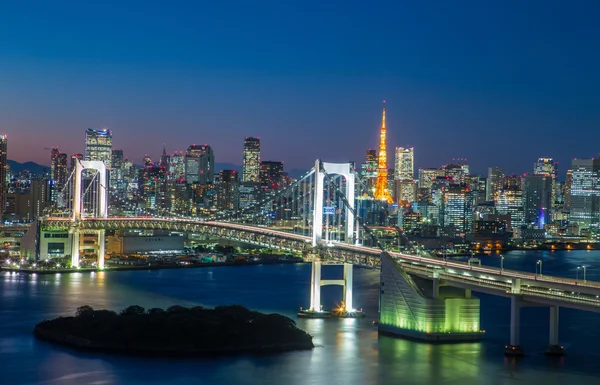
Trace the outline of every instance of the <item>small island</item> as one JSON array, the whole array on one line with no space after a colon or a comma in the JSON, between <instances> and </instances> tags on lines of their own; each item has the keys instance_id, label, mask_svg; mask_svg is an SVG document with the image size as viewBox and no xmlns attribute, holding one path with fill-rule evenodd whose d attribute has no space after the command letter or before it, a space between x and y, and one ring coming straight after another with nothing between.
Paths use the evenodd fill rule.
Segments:
<instances>
[{"instance_id":1,"label":"small island","mask_svg":"<svg viewBox=\"0 0 600 385\"><path fill-rule=\"evenodd\" d=\"M35 326L34 334L37 338L61 345L89 351L139 355L168 356L183 356L266 353L309 349L313 348L312 336L297 327L293 320L280 314L265 314L247 309L240 305L222 306L211 309L198 306L188 308L176 305L166 309L154 308L147 310L134 304L118 313L107 310L95 310L89 306L83 306L77 309L75 316L64 317L43 321Z\"/></svg>"}]
</instances>

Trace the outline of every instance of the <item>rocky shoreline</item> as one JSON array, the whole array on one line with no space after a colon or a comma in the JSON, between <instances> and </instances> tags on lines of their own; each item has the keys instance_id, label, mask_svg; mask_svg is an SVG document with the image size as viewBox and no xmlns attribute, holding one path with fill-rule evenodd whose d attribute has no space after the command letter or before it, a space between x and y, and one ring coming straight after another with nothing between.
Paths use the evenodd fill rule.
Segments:
<instances>
[{"instance_id":1,"label":"rocky shoreline","mask_svg":"<svg viewBox=\"0 0 600 385\"><path fill-rule=\"evenodd\" d=\"M84 351L145 356L214 356L244 354L264 354L298 350L313 349L312 336L295 326L295 322L287 317L277 314L265 314L253 311L235 305L207 309L200 307L188 308L173 306L165 310L159 309L151 309L147 311L138 306L130 306L119 314L106 310L94 310L88 306L79 308L75 317L61 317L36 324L33 334L38 339Z\"/></svg>"}]
</instances>

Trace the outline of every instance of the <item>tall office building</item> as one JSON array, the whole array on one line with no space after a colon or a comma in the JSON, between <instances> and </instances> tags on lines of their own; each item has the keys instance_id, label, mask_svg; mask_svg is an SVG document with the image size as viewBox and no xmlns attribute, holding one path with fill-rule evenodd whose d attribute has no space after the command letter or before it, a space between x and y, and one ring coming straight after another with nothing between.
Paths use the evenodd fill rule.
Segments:
<instances>
[{"instance_id":1,"label":"tall office building","mask_svg":"<svg viewBox=\"0 0 600 385\"><path fill-rule=\"evenodd\" d=\"M52 157L51 170L51 180L50 184L52 188L51 200L56 203L58 198L60 196L66 184L68 177L67 158L67 154L63 153L59 153ZM61 205L65 202L59 202Z\"/></svg>"},{"instance_id":2,"label":"tall office building","mask_svg":"<svg viewBox=\"0 0 600 385\"><path fill-rule=\"evenodd\" d=\"M445 173L443 169L429 168L419 168L418 178L419 188L422 189L426 189L431 190L434 182L438 177L444 177Z\"/></svg>"},{"instance_id":3,"label":"tall office building","mask_svg":"<svg viewBox=\"0 0 600 385\"><path fill-rule=\"evenodd\" d=\"M523 191L520 189L511 189L501 190L496 194L495 205L497 213L501 215L510 215L511 221L511 228L519 228L525 224L525 216L524 209L525 203Z\"/></svg>"},{"instance_id":4,"label":"tall office building","mask_svg":"<svg viewBox=\"0 0 600 385\"><path fill-rule=\"evenodd\" d=\"M550 222L551 215L550 211L552 206L552 180L551 176L541 175L534 175L526 175L523 182L524 188L523 188L525 203L525 222L528 224L532 224L543 230L545 224Z\"/></svg>"},{"instance_id":5,"label":"tall office building","mask_svg":"<svg viewBox=\"0 0 600 385\"><path fill-rule=\"evenodd\" d=\"M564 184L562 186L562 193L564 200L564 207L565 209L569 210L571 206L571 194L573 178L572 177L573 172L572 170L568 170L566 175L566 179Z\"/></svg>"},{"instance_id":6,"label":"tall office building","mask_svg":"<svg viewBox=\"0 0 600 385\"><path fill-rule=\"evenodd\" d=\"M155 213L161 213L170 208L166 171L166 167L156 166L151 165L140 170L139 181L139 192L145 202L145 208Z\"/></svg>"},{"instance_id":7,"label":"tall office building","mask_svg":"<svg viewBox=\"0 0 600 385\"><path fill-rule=\"evenodd\" d=\"M171 155L170 160L168 171L169 171L169 179L174 180L180 180L185 179L185 159L184 155L182 151L177 151Z\"/></svg>"},{"instance_id":8,"label":"tall office building","mask_svg":"<svg viewBox=\"0 0 600 385\"><path fill-rule=\"evenodd\" d=\"M115 189L122 186L123 176L123 163L124 161L123 150L118 149L116 150L112 150L112 157L111 159L112 169L110 173L110 184L111 188Z\"/></svg>"},{"instance_id":9,"label":"tall office building","mask_svg":"<svg viewBox=\"0 0 600 385\"><path fill-rule=\"evenodd\" d=\"M361 166L361 176L365 182L369 191L374 192L375 183L377 178L377 164L378 162L377 151L373 149L368 149L366 152L366 160Z\"/></svg>"},{"instance_id":10,"label":"tall office building","mask_svg":"<svg viewBox=\"0 0 600 385\"><path fill-rule=\"evenodd\" d=\"M260 181L263 191L275 191L280 189L282 185L283 177L283 162L275 161L262 161L260 171Z\"/></svg>"},{"instance_id":11,"label":"tall office building","mask_svg":"<svg viewBox=\"0 0 600 385\"><path fill-rule=\"evenodd\" d=\"M6 204L8 189L8 185L7 178L8 170L7 147L7 135L0 135L0 220L3 219L4 215L6 211Z\"/></svg>"},{"instance_id":12,"label":"tall office building","mask_svg":"<svg viewBox=\"0 0 600 385\"><path fill-rule=\"evenodd\" d=\"M557 170L558 163L551 158L539 158L534 164L534 174L537 175L550 176L552 180L552 190L551 207L555 206L555 202L557 201L556 196Z\"/></svg>"},{"instance_id":13,"label":"tall office building","mask_svg":"<svg viewBox=\"0 0 600 385\"><path fill-rule=\"evenodd\" d=\"M459 163L457 164L448 164L443 166L442 168L444 171L444 175L452 180L456 183L465 183L466 177L470 175L469 166L465 163Z\"/></svg>"},{"instance_id":14,"label":"tall office building","mask_svg":"<svg viewBox=\"0 0 600 385\"><path fill-rule=\"evenodd\" d=\"M464 234L470 232L472 228L472 197L470 189L464 185L452 184L451 185L442 189L442 203L443 221L442 226L446 228L453 228L456 235Z\"/></svg>"},{"instance_id":15,"label":"tall office building","mask_svg":"<svg viewBox=\"0 0 600 385\"><path fill-rule=\"evenodd\" d=\"M56 160L60 154L58 147L52 147L50 155L50 177L53 181L54 180L56 161Z\"/></svg>"},{"instance_id":16,"label":"tall office building","mask_svg":"<svg viewBox=\"0 0 600 385\"><path fill-rule=\"evenodd\" d=\"M260 174L260 138L246 137L244 143L244 148L242 170L242 182L259 182Z\"/></svg>"},{"instance_id":17,"label":"tall office building","mask_svg":"<svg viewBox=\"0 0 600 385\"><path fill-rule=\"evenodd\" d=\"M414 180L414 148L410 148L396 147L395 152L395 171L394 180L410 181Z\"/></svg>"},{"instance_id":18,"label":"tall office building","mask_svg":"<svg viewBox=\"0 0 600 385\"><path fill-rule=\"evenodd\" d=\"M221 170L219 174L219 183L217 187L217 209L222 210L238 210L238 197L239 181L238 172L234 170Z\"/></svg>"},{"instance_id":19,"label":"tall office building","mask_svg":"<svg viewBox=\"0 0 600 385\"><path fill-rule=\"evenodd\" d=\"M88 128L85 135L85 160L96 161L102 161L105 163L106 167L110 169L112 165L112 131L106 129L102 130L96 130Z\"/></svg>"},{"instance_id":20,"label":"tall office building","mask_svg":"<svg viewBox=\"0 0 600 385\"><path fill-rule=\"evenodd\" d=\"M600 159L574 159L572 162L572 177L570 199L570 212L569 221L579 223L580 229L600 226Z\"/></svg>"},{"instance_id":21,"label":"tall office building","mask_svg":"<svg viewBox=\"0 0 600 385\"><path fill-rule=\"evenodd\" d=\"M489 167L488 170L488 176L486 186L486 201L493 201L499 192L504 189L505 177L504 173L502 169L498 167Z\"/></svg>"},{"instance_id":22,"label":"tall office building","mask_svg":"<svg viewBox=\"0 0 600 385\"><path fill-rule=\"evenodd\" d=\"M214 154L212 148L208 145L198 145L194 144L189 146L185 155L185 179L187 184L200 184L202 185L214 183Z\"/></svg>"}]
</instances>

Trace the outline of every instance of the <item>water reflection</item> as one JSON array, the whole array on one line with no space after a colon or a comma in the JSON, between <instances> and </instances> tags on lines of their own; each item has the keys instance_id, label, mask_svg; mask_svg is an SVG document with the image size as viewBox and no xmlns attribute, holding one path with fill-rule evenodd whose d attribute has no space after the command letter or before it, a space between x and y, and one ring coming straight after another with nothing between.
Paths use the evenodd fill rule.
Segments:
<instances>
[{"instance_id":1,"label":"water reflection","mask_svg":"<svg viewBox=\"0 0 600 385\"><path fill-rule=\"evenodd\" d=\"M508 338L508 300L482 295L482 325L487 331L485 340L480 343L434 345L379 335L371 322L377 316L378 296L378 275L376 271L355 270L355 302L366 309L367 319L298 320L298 325L314 336L315 350L268 356L221 357L210 359L153 359L87 354L60 348L34 340L31 336L32 327L40 320L73 313L78 306L88 304L95 308L121 309L134 303L146 307L165 307L177 303L182 305L237 303L257 310L282 313L295 318L295 310L307 304L309 296L310 266L306 265L274 266L148 271L129 271L30 276L4 273L0 280L0 369L3 373L0 384L83 384L87 383L126 384L187 384L191 383L291 385L320 384L436 384L525 384L594 383L600 375L598 346L600 337L595 331L600 315L561 309L561 338L568 350L568 356L561 359L549 359L542 354L547 343L548 309L526 309L522 315L522 337L527 355L523 360L505 359L502 349ZM594 256L598 261L587 273L600 272L600 253L574 252L569 254L556 252L544 259L544 270L555 274L564 272ZM516 255L506 253L505 268L532 267L543 253ZM337 297L323 298L329 302L340 301ZM487 260L500 262L498 257Z\"/></svg>"}]
</instances>

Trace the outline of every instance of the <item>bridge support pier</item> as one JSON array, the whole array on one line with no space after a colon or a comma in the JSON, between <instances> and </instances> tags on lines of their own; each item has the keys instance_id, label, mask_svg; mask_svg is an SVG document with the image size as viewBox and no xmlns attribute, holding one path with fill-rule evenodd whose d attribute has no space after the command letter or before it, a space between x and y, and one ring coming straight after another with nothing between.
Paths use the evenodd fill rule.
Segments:
<instances>
[{"instance_id":1,"label":"bridge support pier","mask_svg":"<svg viewBox=\"0 0 600 385\"><path fill-rule=\"evenodd\" d=\"M520 345L520 314L521 300L519 296L512 295L511 300L511 312L510 335L510 344L505 347L505 354L513 356L520 356L524 355L523 349Z\"/></svg>"},{"instance_id":2,"label":"bridge support pier","mask_svg":"<svg viewBox=\"0 0 600 385\"><path fill-rule=\"evenodd\" d=\"M308 310L301 309L297 316L304 318L330 318L332 315L344 318L355 318L364 316L361 310L354 309L353 304L353 295L352 291L353 277L353 264L343 264L343 279L325 280L321 279L322 263L316 255L312 257L310 307ZM321 287L327 285L336 285L343 286L343 305L336 309L334 313L330 311L324 311L321 304Z\"/></svg>"},{"instance_id":3,"label":"bridge support pier","mask_svg":"<svg viewBox=\"0 0 600 385\"><path fill-rule=\"evenodd\" d=\"M320 312L322 309L320 297L321 285L321 271L322 263L313 256L312 264L311 279L311 289L310 312Z\"/></svg>"},{"instance_id":4,"label":"bridge support pier","mask_svg":"<svg viewBox=\"0 0 600 385\"><path fill-rule=\"evenodd\" d=\"M72 267L79 267L80 255L80 235L79 231L75 230L72 234L71 259L72 257L71 263Z\"/></svg>"},{"instance_id":5,"label":"bridge support pier","mask_svg":"<svg viewBox=\"0 0 600 385\"><path fill-rule=\"evenodd\" d=\"M105 230L100 230L98 234L98 255L97 260L98 268L100 269L104 269L105 255Z\"/></svg>"},{"instance_id":6,"label":"bridge support pier","mask_svg":"<svg viewBox=\"0 0 600 385\"><path fill-rule=\"evenodd\" d=\"M559 356L564 354L564 350L562 346L559 345L559 340L558 336L559 332L559 306L550 306L549 338L549 345L545 353L545 354L550 355L557 355Z\"/></svg>"},{"instance_id":7,"label":"bridge support pier","mask_svg":"<svg viewBox=\"0 0 600 385\"><path fill-rule=\"evenodd\" d=\"M353 264L344 264L344 295L343 293L344 298L345 308L349 311L353 310L353 295L352 291L353 279Z\"/></svg>"}]
</instances>

